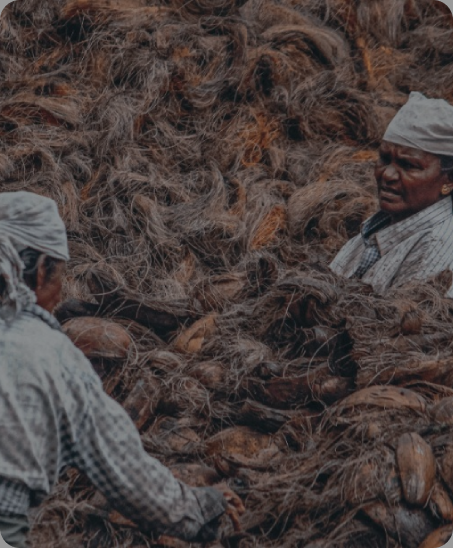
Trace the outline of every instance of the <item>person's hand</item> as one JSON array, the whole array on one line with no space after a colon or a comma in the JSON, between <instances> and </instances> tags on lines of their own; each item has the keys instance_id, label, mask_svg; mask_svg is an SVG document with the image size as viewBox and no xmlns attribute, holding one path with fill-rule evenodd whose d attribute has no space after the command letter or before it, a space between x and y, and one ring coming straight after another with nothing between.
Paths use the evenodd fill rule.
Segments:
<instances>
[{"instance_id":1,"label":"person's hand","mask_svg":"<svg viewBox=\"0 0 453 548\"><path fill-rule=\"evenodd\" d=\"M242 530L239 517L245 512L245 508L241 500L238 495L231 490L225 483L220 483L212 486L221 492L227 502L227 507L225 513L230 519L232 523L235 532L239 532Z\"/></svg>"}]
</instances>

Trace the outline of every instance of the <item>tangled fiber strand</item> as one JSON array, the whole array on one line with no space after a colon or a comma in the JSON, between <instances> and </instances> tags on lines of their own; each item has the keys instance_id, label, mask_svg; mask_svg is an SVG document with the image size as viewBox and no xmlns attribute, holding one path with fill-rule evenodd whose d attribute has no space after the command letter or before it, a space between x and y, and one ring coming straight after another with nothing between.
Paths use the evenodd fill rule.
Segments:
<instances>
[{"instance_id":1,"label":"tangled fiber strand","mask_svg":"<svg viewBox=\"0 0 453 548\"><path fill-rule=\"evenodd\" d=\"M449 438L453 413L451 320L453 309L443 295L452 282L448 271L430 281L406 284L383 298L358 281L341 279L329 272L328 263L378 206L372 170L383 130L412 89L451 100L452 17L441 3L424 0L352 2L348 0L189 0L73 0L69 2L18 0L5 7L0 20L0 190L29 190L55 198L67 228L71 254L63 304L57 313L69 335L76 329L78 318L119 334L115 343L92 339L85 349L109 394L120 402L136 423L147 451L165 462L186 482L202 486L225 480L244 500L243 532L236 534L227 523L222 526L221 546L284 548L418 547L437 527L453 522L453 450ZM182 540L147 538L108 506L83 475L71 469L33 517L32 546L159 546L188 547Z\"/></svg>"}]
</instances>

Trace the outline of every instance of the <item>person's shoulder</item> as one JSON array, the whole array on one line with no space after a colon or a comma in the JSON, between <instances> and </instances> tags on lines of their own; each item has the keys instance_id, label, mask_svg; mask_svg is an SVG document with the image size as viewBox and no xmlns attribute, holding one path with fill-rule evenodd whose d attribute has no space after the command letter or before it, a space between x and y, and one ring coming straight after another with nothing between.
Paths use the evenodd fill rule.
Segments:
<instances>
[{"instance_id":1,"label":"person's shoulder","mask_svg":"<svg viewBox=\"0 0 453 548\"><path fill-rule=\"evenodd\" d=\"M363 240L360 233L353 237L346 242L340 249L335 256L330 265L331 268L341 264L341 265L345 264L351 260L351 256L356 254L363 246Z\"/></svg>"},{"instance_id":2,"label":"person's shoulder","mask_svg":"<svg viewBox=\"0 0 453 548\"><path fill-rule=\"evenodd\" d=\"M449 248L453 248L453 215L436 224L429 230L426 231L422 239L428 246L430 249L434 244L437 248L445 246Z\"/></svg>"},{"instance_id":3,"label":"person's shoulder","mask_svg":"<svg viewBox=\"0 0 453 548\"><path fill-rule=\"evenodd\" d=\"M23 312L17 315L12 321L2 320L1 337L4 343L11 344L16 344L19 349L23 351L27 348L37 348L48 345L49 341L54 342L53 339L59 340L55 335L59 333L46 324L40 319Z\"/></svg>"},{"instance_id":4,"label":"person's shoulder","mask_svg":"<svg viewBox=\"0 0 453 548\"><path fill-rule=\"evenodd\" d=\"M5 323L0 331L0 341L4 351L12 358L16 358L36 366L45 367L45 369L60 368L77 362L78 366L77 370L86 370L91 372L91 366L83 354L62 331L55 329L39 318L23 312L9 325Z\"/></svg>"}]
</instances>

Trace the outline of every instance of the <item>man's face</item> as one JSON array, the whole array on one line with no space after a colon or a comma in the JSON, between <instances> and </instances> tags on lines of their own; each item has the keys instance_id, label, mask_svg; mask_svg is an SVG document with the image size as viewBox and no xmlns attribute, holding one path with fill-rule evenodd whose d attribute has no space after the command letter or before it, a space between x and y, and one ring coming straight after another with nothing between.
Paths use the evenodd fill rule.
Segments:
<instances>
[{"instance_id":1,"label":"man's face","mask_svg":"<svg viewBox=\"0 0 453 548\"><path fill-rule=\"evenodd\" d=\"M37 304L49 312L52 312L57 305L61 301L62 293L63 278L66 272L66 264L63 260L59 262L50 277L47 275L43 260L38 264L37 281L37 287L35 291L37 298Z\"/></svg>"},{"instance_id":2,"label":"man's face","mask_svg":"<svg viewBox=\"0 0 453 548\"><path fill-rule=\"evenodd\" d=\"M378 195L381 209L389 213L392 217L393 222L399 221L432 205L445 196L441 192L443 185L453 186L447 175L442 173L440 167L440 159L433 154L416 149L383 141L379 151L379 158L375 166L375 175L377 183Z\"/></svg>"}]
</instances>

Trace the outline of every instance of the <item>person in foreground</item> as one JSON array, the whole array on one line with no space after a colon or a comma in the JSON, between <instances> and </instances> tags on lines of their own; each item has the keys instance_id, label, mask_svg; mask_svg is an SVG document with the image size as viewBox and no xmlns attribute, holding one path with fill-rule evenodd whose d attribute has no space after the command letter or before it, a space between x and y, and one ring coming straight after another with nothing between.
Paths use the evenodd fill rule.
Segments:
<instances>
[{"instance_id":1,"label":"person in foreground","mask_svg":"<svg viewBox=\"0 0 453 548\"><path fill-rule=\"evenodd\" d=\"M26 192L0 193L0 531L4 540L16 548L24 548L29 527L28 516L30 507L37 506L52 489L63 469L70 465L83 470L93 483L122 514L137 523L143 531L154 535L165 534L196 542L213 540L218 536L219 519L224 513L243 512L241 501L229 489L192 488L175 479L169 470L145 452L135 426L124 410L103 391L101 383L90 363L63 333L51 312L60 299L65 263L69 257L65 227L52 200Z\"/></svg>"},{"instance_id":2,"label":"person in foreground","mask_svg":"<svg viewBox=\"0 0 453 548\"><path fill-rule=\"evenodd\" d=\"M375 169L380 210L362 225L361 233L346 243L329 266L333 271L348 278L356 277L373 286L376 292L383 294L391 287L397 287L412 279L426 279L447 269L453 269L453 219L452 208L453 172L453 106L441 99L429 99L417 92L412 92L407 103L403 106L389 125L384 135ZM446 295L453 298L453 287Z\"/></svg>"}]
</instances>

